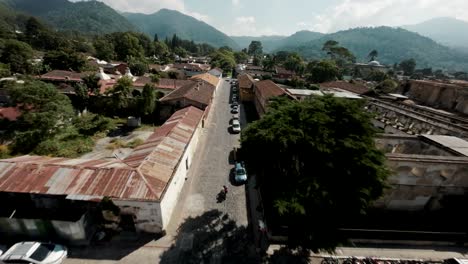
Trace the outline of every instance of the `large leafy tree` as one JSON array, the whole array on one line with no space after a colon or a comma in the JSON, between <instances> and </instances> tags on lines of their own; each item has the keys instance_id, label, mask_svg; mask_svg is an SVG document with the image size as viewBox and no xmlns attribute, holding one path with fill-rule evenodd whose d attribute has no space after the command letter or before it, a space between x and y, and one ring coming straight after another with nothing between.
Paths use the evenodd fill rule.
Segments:
<instances>
[{"instance_id":1,"label":"large leafy tree","mask_svg":"<svg viewBox=\"0 0 468 264\"><path fill-rule=\"evenodd\" d=\"M405 75L412 75L414 72L416 67L416 63L415 59L411 58L411 59L404 60L399 64L399 68L405 72Z\"/></svg>"},{"instance_id":2,"label":"large leafy tree","mask_svg":"<svg viewBox=\"0 0 468 264\"><path fill-rule=\"evenodd\" d=\"M24 153L30 151L41 141L51 138L60 132L64 128L69 126L74 115L74 111L71 103L67 96L60 94L53 85L44 83L39 81L27 82L23 85L17 85L11 88L10 95L13 103L21 109L22 114L16 125L16 136L15 149L20 152Z\"/></svg>"},{"instance_id":3,"label":"large leafy tree","mask_svg":"<svg viewBox=\"0 0 468 264\"><path fill-rule=\"evenodd\" d=\"M3 47L0 58L2 63L8 64L11 72L16 73L28 73L32 70L31 64L28 60L32 59L33 53L33 49L26 43L19 41L13 39L4 41Z\"/></svg>"},{"instance_id":4,"label":"large leafy tree","mask_svg":"<svg viewBox=\"0 0 468 264\"><path fill-rule=\"evenodd\" d=\"M122 78L118 80L116 85L110 90L106 93L110 95L112 99L113 107L118 110L121 110L127 107L128 107L131 95L132 95L132 88L133 82L130 78L126 77L122 77Z\"/></svg>"},{"instance_id":5,"label":"large leafy tree","mask_svg":"<svg viewBox=\"0 0 468 264\"><path fill-rule=\"evenodd\" d=\"M140 58L144 57L145 53L143 46L140 44L140 40L130 32L126 32L124 33L113 33L113 42L116 55L117 59L121 60L125 60L129 57Z\"/></svg>"},{"instance_id":6,"label":"large leafy tree","mask_svg":"<svg viewBox=\"0 0 468 264\"><path fill-rule=\"evenodd\" d=\"M285 62L284 63L285 68L288 70L290 70L300 74L305 70L305 65L303 60L301 56L297 53L292 53L290 54L289 54Z\"/></svg>"},{"instance_id":7,"label":"large leafy tree","mask_svg":"<svg viewBox=\"0 0 468 264\"><path fill-rule=\"evenodd\" d=\"M377 59L378 55L378 51L374 49L374 50L371 51L368 55L369 61L374 61L376 57Z\"/></svg>"},{"instance_id":8,"label":"large leafy tree","mask_svg":"<svg viewBox=\"0 0 468 264\"><path fill-rule=\"evenodd\" d=\"M51 69L79 71L83 70L86 65L86 60L83 55L73 51L69 50L58 50L56 51L50 51L45 54L43 64L48 65Z\"/></svg>"},{"instance_id":9,"label":"large leafy tree","mask_svg":"<svg viewBox=\"0 0 468 264\"><path fill-rule=\"evenodd\" d=\"M263 54L263 50L262 43L259 41L252 41L249 46L248 49L248 54L252 56L261 56Z\"/></svg>"},{"instance_id":10,"label":"large leafy tree","mask_svg":"<svg viewBox=\"0 0 468 264\"><path fill-rule=\"evenodd\" d=\"M330 81L332 81L339 77L340 77L341 73L339 68L337 66L334 61L328 60L324 60L310 66L310 76L308 77L309 81L316 83L320 83Z\"/></svg>"},{"instance_id":11,"label":"large leafy tree","mask_svg":"<svg viewBox=\"0 0 468 264\"><path fill-rule=\"evenodd\" d=\"M154 86L150 84L146 84L143 89L140 108L143 115L149 115L153 113L155 109L156 105L156 95L155 88Z\"/></svg>"},{"instance_id":12,"label":"large leafy tree","mask_svg":"<svg viewBox=\"0 0 468 264\"><path fill-rule=\"evenodd\" d=\"M264 207L272 222L288 227L288 242L291 247L316 251L323 249L332 250L345 239L337 230L346 223L346 219L357 217L365 213L374 201L382 195L389 172L385 165L385 155L376 148L374 141L375 131L371 122L371 115L364 110L365 102L348 100L327 96L299 102L284 99L272 102L268 113L244 130L241 138L242 156L245 160L250 174L255 174L263 196Z\"/></svg>"},{"instance_id":13,"label":"large leafy tree","mask_svg":"<svg viewBox=\"0 0 468 264\"><path fill-rule=\"evenodd\" d=\"M354 62L356 61L356 57L346 48L342 46L339 45L339 42L332 40L328 40L330 41L325 42L322 48L322 50L326 52L330 57L332 60L336 61L337 65L343 66L347 63Z\"/></svg>"}]
</instances>

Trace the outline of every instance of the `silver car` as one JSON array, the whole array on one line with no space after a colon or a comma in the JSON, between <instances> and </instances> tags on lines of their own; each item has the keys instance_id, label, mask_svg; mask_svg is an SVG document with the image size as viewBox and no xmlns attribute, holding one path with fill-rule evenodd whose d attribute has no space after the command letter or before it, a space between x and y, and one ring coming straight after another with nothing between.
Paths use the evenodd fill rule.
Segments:
<instances>
[{"instance_id":1,"label":"silver car","mask_svg":"<svg viewBox=\"0 0 468 264\"><path fill-rule=\"evenodd\" d=\"M56 244L36 242L21 242L15 244L7 250L4 254L0 256L0 261L3 261L5 263L23 263L46 264L60 264L66 259L67 255L67 248L64 246Z\"/></svg>"}]
</instances>

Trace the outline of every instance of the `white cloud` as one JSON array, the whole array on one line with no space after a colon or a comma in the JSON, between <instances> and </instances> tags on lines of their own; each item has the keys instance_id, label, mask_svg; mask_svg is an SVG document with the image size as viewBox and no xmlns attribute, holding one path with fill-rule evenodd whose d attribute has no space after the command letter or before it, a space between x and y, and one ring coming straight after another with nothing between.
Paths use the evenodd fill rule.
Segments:
<instances>
[{"instance_id":1,"label":"white cloud","mask_svg":"<svg viewBox=\"0 0 468 264\"><path fill-rule=\"evenodd\" d=\"M302 22L298 22L296 25L300 27L305 27L309 25L307 22L301 21Z\"/></svg>"},{"instance_id":2,"label":"white cloud","mask_svg":"<svg viewBox=\"0 0 468 264\"><path fill-rule=\"evenodd\" d=\"M273 28L269 27L262 28L258 28L257 22L254 16L242 16L234 18L234 23L228 27L224 26L220 28L224 33L225 31L228 35L239 36L251 36L270 35L274 35L278 34Z\"/></svg>"},{"instance_id":3,"label":"white cloud","mask_svg":"<svg viewBox=\"0 0 468 264\"><path fill-rule=\"evenodd\" d=\"M310 29L321 32L332 32L349 28L364 26L378 26L383 25L394 26L417 23L434 17L447 16L454 16L461 19L468 19L468 1L464 0L362 0L342 0L339 4L326 10L313 18L313 23Z\"/></svg>"},{"instance_id":4,"label":"white cloud","mask_svg":"<svg viewBox=\"0 0 468 264\"><path fill-rule=\"evenodd\" d=\"M232 5L235 6L239 6L240 4L240 0L232 0Z\"/></svg>"}]
</instances>

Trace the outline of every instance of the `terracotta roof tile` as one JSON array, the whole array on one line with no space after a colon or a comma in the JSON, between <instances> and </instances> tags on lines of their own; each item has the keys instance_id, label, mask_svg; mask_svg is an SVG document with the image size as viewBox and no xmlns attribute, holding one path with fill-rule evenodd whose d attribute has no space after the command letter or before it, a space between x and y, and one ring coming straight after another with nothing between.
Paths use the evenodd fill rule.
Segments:
<instances>
[{"instance_id":1,"label":"terracotta roof tile","mask_svg":"<svg viewBox=\"0 0 468 264\"><path fill-rule=\"evenodd\" d=\"M286 94L286 92L272 81L270 80L264 80L255 83L256 90L258 90L260 94L261 94L263 98L269 98Z\"/></svg>"},{"instance_id":2,"label":"terracotta roof tile","mask_svg":"<svg viewBox=\"0 0 468 264\"><path fill-rule=\"evenodd\" d=\"M206 82L202 81L193 81L187 84L176 90L170 93L164 97L160 99L161 102L168 101L178 100L184 98L193 101L201 103L207 105L209 104L213 95L215 88L214 86Z\"/></svg>"},{"instance_id":3,"label":"terracotta roof tile","mask_svg":"<svg viewBox=\"0 0 468 264\"><path fill-rule=\"evenodd\" d=\"M219 83L220 79L208 73L206 73L202 74L196 75L190 78L193 80L196 79L202 80L209 83L215 87L217 87L218 83Z\"/></svg>"}]
</instances>

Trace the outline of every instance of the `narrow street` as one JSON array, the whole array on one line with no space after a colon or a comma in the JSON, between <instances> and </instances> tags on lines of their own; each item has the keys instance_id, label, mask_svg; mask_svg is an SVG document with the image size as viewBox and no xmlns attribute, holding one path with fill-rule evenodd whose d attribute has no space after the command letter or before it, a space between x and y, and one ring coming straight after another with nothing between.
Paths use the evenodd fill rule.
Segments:
<instances>
[{"instance_id":1,"label":"narrow street","mask_svg":"<svg viewBox=\"0 0 468 264\"><path fill-rule=\"evenodd\" d=\"M178 206L173 216L173 225L168 229L168 233L174 233L175 229L184 218L198 216L210 210L218 210L229 215L239 226L244 226L248 225L245 189L244 185L238 186L232 185L230 179L230 173L234 166L230 160L231 153L234 147L240 147L240 134L231 134L229 131L229 123L232 116L230 112L230 83L223 79L218 88L207 125L204 132L204 140L200 141L199 151L200 157L193 163L192 174L183 192L183 196L180 200ZM223 185L228 186L228 193L226 201L217 204L216 196L221 190ZM243 109L240 105L241 115L241 119L245 119L242 114Z\"/></svg>"}]
</instances>

